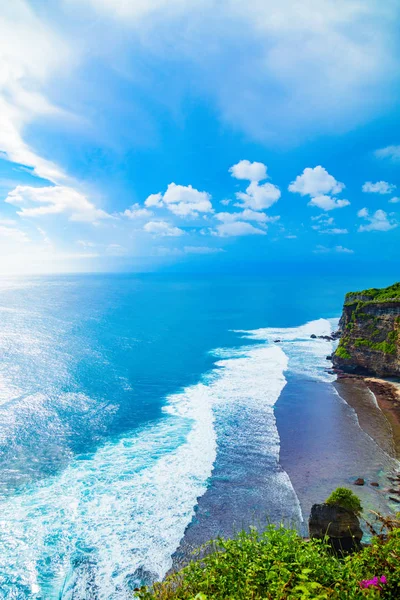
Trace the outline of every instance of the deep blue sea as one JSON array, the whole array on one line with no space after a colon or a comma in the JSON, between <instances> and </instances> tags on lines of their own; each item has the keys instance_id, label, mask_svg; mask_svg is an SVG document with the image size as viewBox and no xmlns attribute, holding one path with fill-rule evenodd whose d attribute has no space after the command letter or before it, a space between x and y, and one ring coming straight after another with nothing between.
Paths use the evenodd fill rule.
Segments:
<instances>
[{"instance_id":1,"label":"deep blue sea","mask_svg":"<svg viewBox=\"0 0 400 600\"><path fill-rule=\"evenodd\" d=\"M90 275L4 279L0 284L0 599L124 600L131 597L133 588L150 576L162 577L171 566L171 560L204 495L214 477L210 504L204 509L215 523L219 509L225 520L248 505L248 512L261 510L274 519L280 515L301 522L301 504L289 476L279 463L280 439L273 409L287 381L299 377L315 384L330 385L334 378L327 370L326 356L332 349L330 342L310 340L310 333L329 333L339 317L345 291L370 286L372 281L329 277L151 275ZM374 280L375 285L392 283Z\"/></svg>"}]
</instances>

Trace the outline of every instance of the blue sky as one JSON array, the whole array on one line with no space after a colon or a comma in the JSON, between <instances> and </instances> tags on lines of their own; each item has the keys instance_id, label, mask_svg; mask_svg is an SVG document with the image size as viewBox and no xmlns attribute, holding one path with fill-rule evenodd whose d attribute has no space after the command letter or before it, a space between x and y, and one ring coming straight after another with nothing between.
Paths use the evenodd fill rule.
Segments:
<instances>
[{"instance_id":1,"label":"blue sky","mask_svg":"<svg viewBox=\"0 0 400 600\"><path fill-rule=\"evenodd\" d=\"M395 0L280 0L94 0L15 0L0 7L0 58L0 272L141 271L165 269L210 270L261 269L279 265L336 272L380 268L394 275L399 266L400 198L400 90L399 3Z\"/></svg>"}]
</instances>

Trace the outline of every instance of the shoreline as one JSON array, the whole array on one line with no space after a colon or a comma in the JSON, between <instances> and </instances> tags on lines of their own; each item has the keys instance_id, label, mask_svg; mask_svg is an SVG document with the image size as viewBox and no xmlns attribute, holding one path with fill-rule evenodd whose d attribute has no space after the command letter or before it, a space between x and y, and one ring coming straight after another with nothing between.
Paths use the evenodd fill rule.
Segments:
<instances>
[{"instance_id":1,"label":"shoreline","mask_svg":"<svg viewBox=\"0 0 400 600\"><path fill-rule=\"evenodd\" d=\"M400 383L386 379L372 376L356 375L338 372L338 377L336 383L337 388L344 384L363 387L372 393L379 408L386 419L389 426L392 439L392 448L393 456L400 461ZM349 396L344 392L346 401L356 410L358 417L362 419L363 415L359 413L360 409ZM374 439L376 435L371 435Z\"/></svg>"}]
</instances>

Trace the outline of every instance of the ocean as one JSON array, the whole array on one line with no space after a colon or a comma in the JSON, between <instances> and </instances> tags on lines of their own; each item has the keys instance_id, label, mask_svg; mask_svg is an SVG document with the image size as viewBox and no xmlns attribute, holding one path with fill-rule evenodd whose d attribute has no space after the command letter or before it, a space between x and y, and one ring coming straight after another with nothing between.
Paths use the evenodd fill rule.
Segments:
<instances>
[{"instance_id":1,"label":"ocean","mask_svg":"<svg viewBox=\"0 0 400 600\"><path fill-rule=\"evenodd\" d=\"M326 277L163 275L104 275L100 274L3 279L0 287L0 599L126 600L136 586L164 576L176 558L214 535L231 535L237 528L284 520L303 532L312 501L320 501L334 487L362 474L379 479L395 462L361 427L356 414L337 393L327 357L333 350L332 342L310 338L311 334L328 335L337 325L345 291L372 285L366 280ZM363 492L367 504L385 506L373 488Z\"/></svg>"}]
</instances>

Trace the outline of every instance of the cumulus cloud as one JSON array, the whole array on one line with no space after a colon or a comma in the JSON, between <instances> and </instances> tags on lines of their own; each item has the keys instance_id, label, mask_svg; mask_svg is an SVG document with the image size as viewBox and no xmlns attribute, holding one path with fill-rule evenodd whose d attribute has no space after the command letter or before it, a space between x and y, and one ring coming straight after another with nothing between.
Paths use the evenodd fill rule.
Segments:
<instances>
[{"instance_id":1,"label":"cumulus cloud","mask_svg":"<svg viewBox=\"0 0 400 600\"><path fill-rule=\"evenodd\" d=\"M236 206L246 207L253 210L258 211L264 210L268 208L278 201L281 196L279 188L271 183L265 183L260 185L258 182L253 181L246 189L246 193L240 192L236 193L236 198L241 201Z\"/></svg>"},{"instance_id":2,"label":"cumulus cloud","mask_svg":"<svg viewBox=\"0 0 400 600\"><path fill-rule=\"evenodd\" d=\"M225 212L217 213L215 216L218 220L223 222L246 221L251 221L261 223L274 222L279 220L280 216L269 216L262 212L254 211L250 209L245 209L241 212L231 213Z\"/></svg>"},{"instance_id":3,"label":"cumulus cloud","mask_svg":"<svg viewBox=\"0 0 400 600\"><path fill-rule=\"evenodd\" d=\"M400 145L391 145L386 147L379 149L375 151L375 156L379 158L383 159L387 158L393 161L399 161L400 159Z\"/></svg>"},{"instance_id":4,"label":"cumulus cloud","mask_svg":"<svg viewBox=\"0 0 400 600\"><path fill-rule=\"evenodd\" d=\"M325 168L320 165L314 168L305 168L302 174L296 177L296 179L289 184L288 190L293 193L298 193L303 196L310 196L309 206L315 206L325 211L346 207L351 203L345 199L338 199L333 196L341 192L345 186L342 182L337 181Z\"/></svg>"},{"instance_id":5,"label":"cumulus cloud","mask_svg":"<svg viewBox=\"0 0 400 600\"><path fill-rule=\"evenodd\" d=\"M312 216L311 219L312 221L316 221L317 225L312 227L315 229L319 228L323 225L331 225L335 222L333 217L329 217L326 213L322 213L322 214L316 216Z\"/></svg>"},{"instance_id":6,"label":"cumulus cloud","mask_svg":"<svg viewBox=\"0 0 400 600\"><path fill-rule=\"evenodd\" d=\"M185 232L181 229L177 227L173 226L169 223L165 221L150 221L144 225L143 230L155 236L166 237L178 237L184 235Z\"/></svg>"},{"instance_id":7,"label":"cumulus cloud","mask_svg":"<svg viewBox=\"0 0 400 600\"><path fill-rule=\"evenodd\" d=\"M217 226L213 233L218 236L223 237L248 236L246 235L266 235L266 232L263 230L255 227L248 222L238 221L223 223Z\"/></svg>"},{"instance_id":8,"label":"cumulus cloud","mask_svg":"<svg viewBox=\"0 0 400 600\"><path fill-rule=\"evenodd\" d=\"M320 232L322 234L338 235L341 234L347 234L349 233L347 229L335 228L332 228L328 229L321 229Z\"/></svg>"},{"instance_id":9,"label":"cumulus cloud","mask_svg":"<svg viewBox=\"0 0 400 600\"><path fill-rule=\"evenodd\" d=\"M159 208L164 207L176 215L183 218L191 218L198 217L200 213L204 214L213 212L210 194L204 191L200 191L192 187L192 185L184 186L170 183L165 193L159 193L150 195L145 202L145 207L150 207Z\"/></svg>"},{"instance_id":10,"label":"cumulus cloud","mask_svg":"<svg viewBox=\"0 0 400 600\"><path fill-rule=\"evenodd\" d=\"M384 195L392 193L395 190L396 186L385 181L379 181L375 183L369 181L364 183L362 187L362 191L366 193L376 193Z\"/></svg>"},{"instance_id":11,"label":"cumulus cloud","mask_svg":"<svg viewBox=\"0 0 400 600\"><path fill-rule=\"evenodd\" d=\"M130 208L125 210L122 214L128 218L134 220L136 219L149 218L154 214L153 212L147 209L142 207L137 203L133 204Z\"/></svg>"},{"instance_id":12,"label":"cumulus cloud","mask_svg":"<svg viewBox=\"0 0 400 600\"><path fill-rule=\"evenodd\" d=\"M155 207L159 208L163 206L162 199L162 194L160 193L155 193L157 194L152 194L148 196L144 203L146 207Z\"/></svg>"},{"instance_id":13,"label":"cumulus cloud","mask_svg":"<svg viewBox=\"0 0 400 600\"><path fill-rule=\"evenodd\" d=\"M112 218L109 214L102 210L97 208L88 200L86 196L74 189L66 186L56 186L36 187L20 185L9 193L4 201L20 208L17 214L23 217L38 217L66 213L69 217L69 221L83 221L95 223L100 220Z\"/></svg>"},{"instance_id":14,"label":"cumulus cloud","mask_svg":"<svg viewBox=\"0 0 400 600\"><path fill-rule=\"evenodd\" d=\"M335 195L341 192L345 187L344 183L339 182L323 167L320 165L314 168L305 168L302 174L296 177L294 181L290 183L288 188L291 192L300 194L303 196L308 195L312 197L312 198L329 194Z\"/></svg>"},{"instance_id":15,"label":"cumulus cloud","mask_svg":"<svg viewBox=\"0 0 400 600\"><path fill-rule=\"evenodd\" d=\"M312 198L308 204L310 206L316 206L321 209L327 211L334 210L332 209L342 208L349 205L351 203L345 199L339 199L326 195L321 195Z\"/></svg>"},{"instance_id":16,"label":"cumulus cloud","mask_svg":"<svg viewBox=\"0 0 400 600\"><path fill-rule=\"evenodd\" d=\"M340 245L335 247L335 251L339 253L351 254L355 252L354 251Z\"/></svg>"},{"instance_id":17,"label":"cumulus cloud","mask_svg":"<svg viewBox=\"0 0 400 600\"><path fill-rule=\"evenodd\" d=\"M389 219L387 213L381 209L377 210L374 214L370 215L367 208L364 208L357 212L358 217L363 218L369 222L365 225L360 225L358 232L375 231L388 231L395 228L398 224L392 220Z\"/></svg>"},{"instance_id":18,"label":"cumulus cloud","mask_svg":"<svg viewBox=\"0 0 400 600\"><path fill-rule=\"evenodd\" d=\"M394 203L392 204L399 203L400 201L400 197L392 197L389 201L389 203Z\"/></svg>"},{"instance_id":19,"label":"cumulus cloud","mask_svg":"<svg viewBox=\"0 0 400 600\"><path fill-rule=\"evenodd\" d=\"M322 245L317 245L314 251L314 253L321 254L329 253L331 252L335 252L343 254L352 254L355 252L354 251L348 248L338 245L332 248L327 247Z\"/></svg>"},{"instance_id":20,"label":"cumulus cloud","mask_svg":"<svg viewBox=\"0 0 400 600\"><path fill-rule=\"evenodd\" d=\"M229 168L229 171L234 178L241 180L248 180L252 182L258 182L267 178L267 167L263 163L257 162L252 163L248 160L243 160Z\"/></svg>"}]
</instances>

